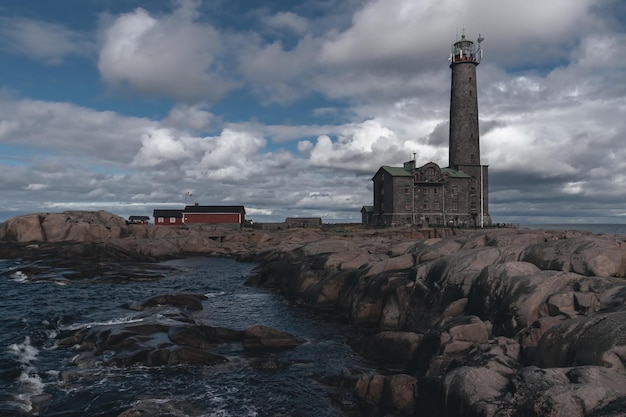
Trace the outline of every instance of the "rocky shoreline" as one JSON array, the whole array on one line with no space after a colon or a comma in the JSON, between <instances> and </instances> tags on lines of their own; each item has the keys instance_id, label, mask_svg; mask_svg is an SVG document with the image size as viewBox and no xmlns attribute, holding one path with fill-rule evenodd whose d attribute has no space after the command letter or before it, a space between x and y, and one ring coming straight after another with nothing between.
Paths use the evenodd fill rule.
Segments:
<instances>
[{"instance_id":1,"label":"rocky shoreline","mask_svg":"<svg viewBox=\"0 0 626 417\"><path fill-rule=\"evenodd\" d=\"M338 228L325 230L301 229L268 232L254 230L232 231L211 227L177 228L125 224L121 218L105 212L69 212L19 216L0 225L0 257L45 258L51 262L81 259L117 262L151 262L165 258L195 254L228 257L259 263L247 284L273 288L291 300L315 309L331 311L364 331L366 336L351 343L355 350L379 363L384 372L347 378L342 384L352 386L363 416L580 416L609 417L626 416L626 245L614 236L598 236L585 232L518 229L460 230L438 230ZM170 353L154 355L155 364L168 363ZM85 270L81 276L97 275L103 272ZM89 342L89 335L74 335L84 341Z\"/></svg>"}]
</instances>

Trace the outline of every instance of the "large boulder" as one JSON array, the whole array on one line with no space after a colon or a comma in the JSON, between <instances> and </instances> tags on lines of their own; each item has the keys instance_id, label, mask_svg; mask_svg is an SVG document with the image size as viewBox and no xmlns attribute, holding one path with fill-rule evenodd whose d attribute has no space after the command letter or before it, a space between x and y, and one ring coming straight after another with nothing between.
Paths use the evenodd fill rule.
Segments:
<instances>
[{"instance_id":1,"label":"large boulder","mask_svg":"<svg viewBox=\"0 0 626 417\"><path fill-rule=\"evenodd\" d=\"M594 365L613 367L626 373L626 310L616 311L617 312L600 313L590 316L564 321L548 330L543 336L538 344L536 356L536 364L541 367L566 367L571 366Z\"/></svg>"},{"instance_id":2,"label":"large boulder","mask_svg":"<svg viewBox=\"0 0 626 417\"><path fill-rule=\"evenodd\" d=\"M453 417L491 417L496 416L505 395L508 391L509 379L487 368L476 368L464 366L453 370L444 377L443 387L446 416Z\"/></svg>"},{"instance_id":3,"label":"large boulder","mask_svg":"<svg viewBox=\"0 0 626 417\"><path fill-rule=\"evenodd\" d=\"M70 241L87 242L121 238L129 234L123 218L104 211L89 212L85 211L67 211L60 213L39 213L14 217L4 222L0 231L0 241L5 241L15 243L42 242L55 242Z\"/></svg>"},{"instance_id":4,"label":"large boulder","mask_svg":"<svg viewBox=\"0 0 626 417\"><path fill-rule=\"evenodd\" d=\"M557 416L579 417L596 416L623 416L623 414L613 414L609 410L615 402L626 397L626 376L622 373L605 367L585 366L587 367L541 369L534 367L528 367L521 370L512 380L513 395L508 404L504 405L502 415L520 415L532 417ZM603 410L609 411L604 414Z\"/></svg>"},{"instance_id":5,"label":"large boulder","mask_svg":"<svg viewBox=\"0 0 626 417\"><path fill-rule=\"evenodd\" d=\"M387 367L397 369L406 369L411 366L415 359L415 355L423 340L423 335L414 332L392 331L385 331L357 340L352 347L369 358Z\"/></svg>"},{"instance_id":6,"label":"large boulder","mask_svg":"<svg viewBox=\"0 0 626 417\"><path fill-rule=\"evenodd\" d=\"M528 246L520 257L521 261L533 263L543 270L556 270L568 272L575 272L581 275L607 277L618 276L623 278L626 274L626 253L616 241L601 237L584 236L577 238L556 240Z\"/></svg>"},{"instance_id":7,"label":"large boulder","mask_svg":"<svg viewBox=\"0 0 626 417\"><path fill-rule=\"evenodd\" d=\"M259 325L255 325L246 330L242 341L243 347L247 350L252 350L254 351L263 350L292 349L298 346L300 343L296 337L290 334L267 326Z\"/></svg>"},{"instance_id":8,"label":"large boulder","mask_svg":"<svg viewBox=\"0 0 626 417\"><path fill-rule=\"evenodd\" d=\"M409 416L414 415L416 402L418 395L418 386L417 379L412 376L404 374L400 374L385 376L378 374L368 374L360 377L356 383L354 392L360 404L362 415L367 416L384 416L388 415L399 416Z\"/></svg>"}]
</instances>

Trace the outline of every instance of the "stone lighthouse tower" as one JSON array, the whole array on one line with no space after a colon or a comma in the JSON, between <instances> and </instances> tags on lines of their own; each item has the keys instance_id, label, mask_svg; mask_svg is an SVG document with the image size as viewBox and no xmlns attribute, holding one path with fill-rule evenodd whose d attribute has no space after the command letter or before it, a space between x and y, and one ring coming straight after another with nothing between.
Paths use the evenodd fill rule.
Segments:
<instances>
[{"instance_id":1,"label":"stone lighthouse tower","mask_svg":"<svg viewBox=\"0 0 626 417\"><path fill-rule=\"evenodd\" d=\"M474 192L470 192L471 213L479 227L491 223L488 211L488 166L481 165L480 158L476 69L482 57L481 43L484 39L479 35L477 46L463 35L460 40L453 44L450 56L450 66L452 73L451 82L449 149L449 166L457 171L461 171L474 178L472 188Z\"/></svg>"}]
</instances>

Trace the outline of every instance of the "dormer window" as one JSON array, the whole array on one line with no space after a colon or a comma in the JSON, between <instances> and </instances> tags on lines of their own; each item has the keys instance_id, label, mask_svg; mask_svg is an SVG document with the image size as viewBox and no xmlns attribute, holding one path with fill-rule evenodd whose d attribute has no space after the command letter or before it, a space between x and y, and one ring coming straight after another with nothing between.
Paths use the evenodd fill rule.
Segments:
<instances>
[{"instance_id":1,"label":"dormer window","mask_svg":"<svg viewBox=\"0 0 626 417\"><path fill-rule=\"evenodd\" d=\"M427 181L434 181L436 178L436 171L434 167L430 167L426 169L425 173L425 177Z\"/></svg>"}]
</instances>

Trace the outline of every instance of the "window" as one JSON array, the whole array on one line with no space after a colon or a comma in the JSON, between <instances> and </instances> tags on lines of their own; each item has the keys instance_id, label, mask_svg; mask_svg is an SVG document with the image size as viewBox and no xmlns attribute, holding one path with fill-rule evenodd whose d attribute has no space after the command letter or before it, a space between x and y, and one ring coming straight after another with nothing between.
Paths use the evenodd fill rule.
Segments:
<instances>
[{"instance_id":1,"label":"window","mask_svg":"<svg viewBox=\"0 0 626 417\"><path fill-rule=\"evenodd\" d=\"M434 194L438 194L438 189L436 188L434 188L433 191Z\"/></svg>"},{"instance_id":2,"label":"window","mask_svg":"<svg viewBox=\"0 0 626 417\"><path fill-rule=\"evenodd\" d=\"M427 181L432 181L436 179L436 171L434 167L430 167L426 170L425 175Z\"/></svg>"},{"instance_id":3,"label":"window","mask_svg":"<svg viewBox=\"0 0 626 417\"><path fill-rule=\"evenodd\" d=\"M176 222L176 218L174 217L170 217L170 223L174 223Z\"/></svg>"},{"instance_id":4,"label":"window","mask_svg":"<svg viewBox=\"0 0 626 417\"><path fill-rule=\"evenodd\" d=\"M453 202L452 205L452 210L454 211L458 211L458 204L457 202Z\"/></svg>"},{"instance_id":5,"label":"window","mask_svg":"<svg viewBox=\"0 0 626 417\"><path fill-rule=\"evenodd\" d=\"M423 202L423 209L424 211L428 211L429 209L429 205L426 201L424 204Z\"/></svg>"},{"instance_id":6,"label":"window","mask_svg":"<svg viewBox=\"0 0 626 417\"><path fill-rule=\"evenodd\" d=\"M440 204L439 202L435 202L434 204L433 202L433 210L437 211L440 210Z\"/></svg>"},{"instance_id":7,"label":"window","mask_svg":"<svg viewBox=\"0 0 626 417\"><path fill-rule=\"evenodd\" d=\"M162 223L164 222L164 218L162 217L158 217L158 223Z\"/></svg>"},{"instance_id":8,"label":"window","mask_svg":"<svg viewBox=\"0 0 626 417\"><path fill-rule=\"evenodd\" d=\"M453 196L457 196L458 194L458 186L453 186L452 189L452 194Z\"/></svg>"},{"instance_id":9,"label":"window","mask_svg":"<svg viewBox=\"0 0 626 417\"><path fill-rule=\"evenodd\" d=\"M408 193L409 195L411 191L409 186L406 186L404 190L404 193L408 195Z\"/></svg>"},{"instance_id":10,"label":"window","mask_svg":"<svg viewBox=\"0 0 626 417\"><path fill-rule=\"evenodd\" d=\"M412 205L410 204L405 204L404 209L406 211L411 211L412 209Z\"/></svg>"}]
</instances>

